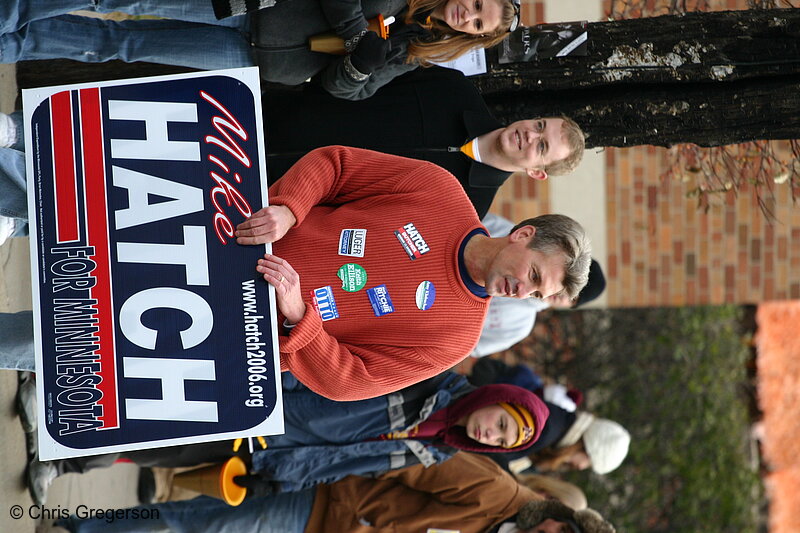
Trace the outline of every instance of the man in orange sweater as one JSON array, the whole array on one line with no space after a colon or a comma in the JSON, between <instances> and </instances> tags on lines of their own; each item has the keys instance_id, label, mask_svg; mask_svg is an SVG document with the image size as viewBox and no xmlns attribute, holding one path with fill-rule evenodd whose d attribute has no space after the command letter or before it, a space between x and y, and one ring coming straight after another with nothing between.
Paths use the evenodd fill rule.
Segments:
<instances>
[{"instance_id":1,"label":"man in orange sweater","mask_svg":"<svg viewBox=\"0 0 800 533\"><path fill-rule=\"evenodd\" d=\"M259 261L257 269L275 289L283 330L279 340L282 371L290 370L301 382L319 394L335 400L359 400L392 392L447 370L468 355L478 340L489 300L494 295L543 298L564 291L573 298L587 282L590 246L581 226L567 216L547 215L526 221L504 238L490 239L458 181L446 171L430 163L355 148L329 147L312 151L289 170L269 191L271 204L237 227L238 244L274 243L272 254Z\"/></svg>"}]
</instances>

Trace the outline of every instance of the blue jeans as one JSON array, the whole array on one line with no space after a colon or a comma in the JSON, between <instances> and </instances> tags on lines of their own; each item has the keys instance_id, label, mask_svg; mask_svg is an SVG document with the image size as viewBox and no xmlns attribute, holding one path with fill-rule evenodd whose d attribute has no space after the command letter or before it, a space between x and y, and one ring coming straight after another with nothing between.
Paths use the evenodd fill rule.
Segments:
<instances>
[{"instance_id":1,"label":"blue jeans","mask_svg":"<svg viewBox=\"0 0 800 533\"><path fill-rule=\"evenodd\" d=\"M25 60L66 58L86 62L100 62L118 59L129 62L144 61L210 70L253 65L246 16L232 17L219 22L215 19L210 0L61 0L1 0L0 5L0 63L10 63ZM109 21L65 14L76 10L87 10L103 13L119 11L134 15L152 15L172 20L143 20Z\"/></svg>"},{"instance_id":2,"label":"blue jeans","mask_svg":"<svg viewBox=\"0 0 800 533\"><path fill-rule=\"evenodd\" d=\"M132 518L117 520L109 523L104 519L79 520L75 517L57 523L73 532L84 533L107 533L160 532L164 531L193 533L202 532L225 533L304 533L314 501L315 489L310 489L301 492L287 493L247 500L237 507L232 507L219 500L204 496L192 500L143 506L136 509L150 511L150 517L155 514L152 510L158 510L158 518L147 518L143 515L136 519Z\"/></svg>"},{"instance_id":3,"label":"blue jeans","mask_svg":"<svg viewBox=\"0 0 800 533\"><path fill-rule=\"evenodd\" d=\"M27 311L15 313L0 313L0 369L21 370L34 370L35 362L32 311Z\"/></svg>"},{"instance_id":4,"label":"blue jeans","mask_svg":"<svg viewBox=\"0 0 800 533\"><path fill-rule=\"evenodd\" d=\"M16 112L10 115L16 126L17 140L10 148L0 148L0 216L17 219L16 228L14 236L23 236L28 234L28 222L25 162L22 112Z\"/></svg>"}]
</instances>

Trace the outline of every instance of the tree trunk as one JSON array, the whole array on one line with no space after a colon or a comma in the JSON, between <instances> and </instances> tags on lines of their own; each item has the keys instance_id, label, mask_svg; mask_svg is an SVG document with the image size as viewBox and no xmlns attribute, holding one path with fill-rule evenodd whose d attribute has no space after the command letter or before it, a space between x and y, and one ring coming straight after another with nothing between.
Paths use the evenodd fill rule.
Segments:
<instances>
[{"instance_id":1,"label":"tree trunk","mask_svg":"<svg viewBox=\"0 0 800 533\"><path fill-rule=\"evenodd\" d=\"M800 9L773 9L718 12L704 12L588 24L588 55L502 65L495 61L496 51L490 55L491 73L474 78L484 94L517 90L554 90L596 87L611 84L640 83L686 83L734 80L765 76L778 76L800 73Z\"/></svg>"},{"instance_id":2,"label":"tree trunk","mask_svg":"<svg viewBox=\"0 0 800 533\"><path fill-rule=\"evenodd\" d=\"M742 80L734 82L714 83L606 86L590 89L551 91L517 91L487 95L486 99L494 115L503 123L539 116L567 115L577 121L587 134L587 147L612 146L630 146L647 144L665 146L687 142L705 146L718 146L762 139L794 139L800 137L800 74L792 76Z\"/></svg>"},{"instance_id":3,"label":"tree trunk","mask_svg":"<svg viewBox=\"0 0 800 533\"><path fill-rule=\"evenodd\" d=\"M800 9L774 9L690 14L588 24L589 50L587 56L547 59L535 62L498 65L495 54L489 54L490 73L474 78L498 118L505 122L544 115L563 114L573 117L587 131L589 146L629 146L643 144L668 145L689 141L704 146L714 146L760 139L800 138Z\"/></svg>"}]
</instances>

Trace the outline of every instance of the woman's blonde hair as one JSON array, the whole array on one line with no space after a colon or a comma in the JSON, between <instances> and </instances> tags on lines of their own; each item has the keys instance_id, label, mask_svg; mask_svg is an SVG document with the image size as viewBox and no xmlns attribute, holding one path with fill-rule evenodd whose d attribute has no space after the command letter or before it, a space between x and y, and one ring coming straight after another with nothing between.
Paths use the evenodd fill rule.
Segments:
<instances>
[{"instance_id":1,"label":"woman's blonde hair","mask_svg":"<svg viewBox=\"0 0 800 533\"><path fill-rule=\"evenodd\" d=\"M432 61L440 62L452 60L475 48L489 48L498 44L505 38L516 14L516 9L512 0L501 0L503 9L500 25L491 33L478 35L468 34L454 30L445 24L431 18L429 23L423 26L432 33L432 37L424 40L415 39L409 44L406 62L416 62L424 66L430 66ZM430 12L449 0L408 0L408 11L406 17L406 23L417 23L416 15Z\"/></svg>"},{"instance_id":2,"label":"woman's blonde hair","mask_svg":"<svg viewBox=\"0 0 800 533\"><path fill-rule=\"evenodd\" d=\"M558 448L545 448L533 454L529 455L533 465L538 471L547 472L557 471L564 465L568 464L569 459L577 452L586 452L582 439L577 442L570 445Z\"/></svg>"},{"instance_id":3,"label":"woman's blonde hair","mask_svg":"<svg viewBox=\"0 0 800 533\"><path fill-rule=\"evenodd\" d=\"M577 511L585 509L589 506L584 492L580 488L573 484L553 477L536 474L522 474L516 476L519 483L535 492L542 494L548 499L555 499Z\"/></svg>"}]
</instances>

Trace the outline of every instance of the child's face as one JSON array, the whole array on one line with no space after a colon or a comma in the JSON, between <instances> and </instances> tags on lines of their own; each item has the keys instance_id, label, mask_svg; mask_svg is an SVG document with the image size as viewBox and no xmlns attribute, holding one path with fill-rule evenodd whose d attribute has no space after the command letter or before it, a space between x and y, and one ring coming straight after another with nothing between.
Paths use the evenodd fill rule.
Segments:
<instances>
[{"instance_id":1,"label":"child's face","mask_svg":"<svg viewBox=\"0 0 800 533\"><path fill-rule=\"evenodd\" d=\"M507 447L516 442L519 433L518 426L516 422L507 411L498 405L491 405L473 411L468 417L466 423L466 430L467 436L474 440L486 445L501 447Z\"/></svg>"}]
</instances>

